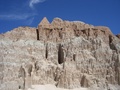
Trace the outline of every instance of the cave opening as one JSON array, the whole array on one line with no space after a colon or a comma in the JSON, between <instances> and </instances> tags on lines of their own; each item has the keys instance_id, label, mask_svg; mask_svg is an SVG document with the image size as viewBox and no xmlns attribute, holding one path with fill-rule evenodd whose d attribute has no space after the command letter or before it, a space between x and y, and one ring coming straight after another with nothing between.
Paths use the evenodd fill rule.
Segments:
<instances>
[{"instance_id":1,"label":"cave opening","mask_svg":"<svg viewBox=\"0 0 120 90\"><path fill-rule=\"evenodd\" d=\"M21 89L21 86L19 86L19 89Z\"/></svg>"},{"instance_id":2,"label":"cave opening","mask_svg":"<svg viewBox=\"0 0 120 90\"><path fill-rule=\"evenodd\" d=\"M39 30L37 29L36 28L37 40L41 40L39 38Z\"/></svg>"},{"instance_id":3,"label":"cave opening","mask_svg":"<svg viewBox=\"0 0 120 90\"><path fill-rule=\"evenodd\" d=\"M63 47L60 43L58 50L58 63L61 64L64 62L64 54L62 46Z\"/></svg>"},{"instance_id":4,"label":"cave opening","mask_svg":"<svg viewBox=\"0 0 120 90\"><path fill-rule=\"evenodd\" d=\"M86 34L86 30L81 30L83 34Z\"/></svg>"}]
</instances>

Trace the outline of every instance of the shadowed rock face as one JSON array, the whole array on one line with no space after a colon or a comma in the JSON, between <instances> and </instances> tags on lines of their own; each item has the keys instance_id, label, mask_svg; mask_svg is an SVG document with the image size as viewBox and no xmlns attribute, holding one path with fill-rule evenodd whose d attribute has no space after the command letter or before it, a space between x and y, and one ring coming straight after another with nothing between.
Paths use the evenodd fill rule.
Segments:
<instances>
[{"instance_id":1,"label":"shadowed rock face","mask_svg":"<svg viewBox=\"0 0 120 90\"><path fill-rule=\"evenodd\" d=\"M119 34L117 35L116 35L120 40L120 34Z\"/></svg>"},{"instance_id":2,"label":"shadowed rock face","mask_svg":"<svg viewBox=\"0 0 120 90\"><path fill-rule=\"evenodd\" d=\"M69 22L71 21L65 21L59 18L55 18L50 25L50 23L45 17L38 26L38 28L22 27L17 28L9 32L0 35L0 90L11 90L26 89L30 87L34 84L54 84L58 87L66 88L89 87L89 88L95 85L99 88L99 87L103 89L108 89L110 84L116 85L120 85L120 41L119 36L115 37L108 27L90 25L79 21Z\"/></svg>"}]
</instances>

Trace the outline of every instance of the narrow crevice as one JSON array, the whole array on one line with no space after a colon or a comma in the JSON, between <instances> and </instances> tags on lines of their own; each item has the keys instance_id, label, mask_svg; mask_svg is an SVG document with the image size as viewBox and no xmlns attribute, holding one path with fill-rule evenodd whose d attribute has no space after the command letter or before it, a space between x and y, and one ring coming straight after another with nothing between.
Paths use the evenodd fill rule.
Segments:
<instances>
[{"instance_id":1,"label":"narrow crevice","mask_svg":"<svg viewBox=\"0 0 120 90\"><path fill-rule=\"evenodd\" d=\"M31 77L32 68L33 68L31 64L29 65L28 66L28 73Z\"/></svg>"},{"instance_id":2,"label":"narrow crevice","mask_svg":"<svg viewBox=\"0 0 120 90\"><path fill-rule=\"evenodd\" d=\"M60 39L62 39L62 33L60 31L59 34Z\"/></svg>"},{"instance_id":3,"label":"narrow crevice","mask_svg":"<svg viewBox=\"0 0 120 90\"><path fill-rule=\"evenodd\" d=\"M39 38L39 30L37 29L36 28L37 40L41 40Z\"/></svg>"},{"instance_id":4,"label":"narrow crevice","mask_svg":"<svg viewBox=\"0 0 120 90\"><path fill-rule=\"evenodd\" d=\"M109 35L109 43L110 49L114 50L118 51L117 50L113 42L113 36Z\"/></svg>"},{"instance_id":5,"label":"narrow crevice","mask_svg":"<svg viewBox=\"0 0 120 90\"><path fill-rule=\"evenodd\" d=\"M46 60L48 57L48 44L46 44L46 49L45 54Z\"/></svg>"},{"instance_id":6,"label":"narrow crevice","mask_svg":"<svg viewBox=\"0 0 120 90\"><path fill-rule=\"evenodd\" d=\"M85 80L85 76L83 75L80 83L83 88L84 86Z\"/></svg>"},{"instance_id":7,"label":"narrow crevice","mask_svg":"<svg viewBox=\"0 0 120 90\"><path fill-rule=\"evenodd\" d=\"M21 89L25 89L25 80L26 74L25 69L21 66L20 68L18 77L20 78L21 77L23 82L21 86L20 84L18 88Z\"/></svg>"},{"instance_id":8,"label":"narrow crevice","mask_svg":"<svg viewBox=\"0 0 120 90\"><path fill-rule=\"evenodd\" d=\"M40 69L38 61L36 61L34 65L35 66L35 70L38 71Z\"/></svg>"},{"instance_id":9,"label":"narrow crevice","mask_svg":"<svg viewBox=\"0 0 120 90\"><path fill-rule=\"evenodd\" d=\"M76 54L73 54L73 60L76 61Z\"/></svg>"},{"instance_id":10,"label":"narrow crevice","mask_svg":"<svg viewBox=\"0 0 120 90\"><path fill-rule=\"evenodd\" d=\"M109 44L111 44L113 40L112 36L110 34L109 36Z\"/></svg>"},{"instance_id":11,"label":"narrow crevice","mask_svg":"<svg viewBox=\"0 0 120 90\"><path fill-rule=\"evenodd\" d=\"M58 63L61 64L64 62L64 53L62 47L63 47L60 43L58 50Z\"/></svg>"},{"instance_id":12,"label":"narrow crevice","mask_svg":"<svg viewBox=\"0 0 120 90\"><path fill-rule=\"evenodd\" d=\"M86 78L87 77L83 75L81 79L81 83L80 81L81 87L88 87L88 82Z\"/></svg>"}]
</instances>

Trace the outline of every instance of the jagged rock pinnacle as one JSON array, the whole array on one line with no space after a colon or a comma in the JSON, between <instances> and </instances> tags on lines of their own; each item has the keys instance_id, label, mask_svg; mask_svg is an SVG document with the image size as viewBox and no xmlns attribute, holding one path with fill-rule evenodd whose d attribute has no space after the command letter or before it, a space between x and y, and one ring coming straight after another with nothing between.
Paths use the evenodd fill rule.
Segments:
<instances>
[{"instance_id":1,"label":"jagged rock pinnacle","mask_svg":"<svg viewBox=\"0 0 120 90\"><path fill-rule=\"evenodd\" d=\"M40 25L49 25L50 23L45 16L39 24Z\"/></svg>"}]
</instances>

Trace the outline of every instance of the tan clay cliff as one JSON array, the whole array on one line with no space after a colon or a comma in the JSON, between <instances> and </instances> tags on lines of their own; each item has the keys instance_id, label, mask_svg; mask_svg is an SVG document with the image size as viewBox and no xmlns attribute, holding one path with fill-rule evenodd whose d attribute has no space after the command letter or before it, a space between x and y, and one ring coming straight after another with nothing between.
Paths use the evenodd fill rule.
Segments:
<instances>
[{"instance_id":1,"label":"tan clay cliff","mask_svg":"<svg viewBox=\"0 0 120 90\"><path fill-rule=\"evenodd\" d=\"M70 89L73 88L86 87L90 89L92 86L97 87L97 90L112 90L110 86L120 85L120 39L114 35L108 27L100 26L94 26L78 21L69 22L71 21L65 21L59 18L56 18L50 23L45 16L40 23L37 28L23 27L16 28L13 30L0 35L0 90L17 90L19 89L26 90L32 86L30 85L34 85L53 84L57 87L66 88ZM115 90L120 90L119 88Z\"/></svg>"}]
</instances>

